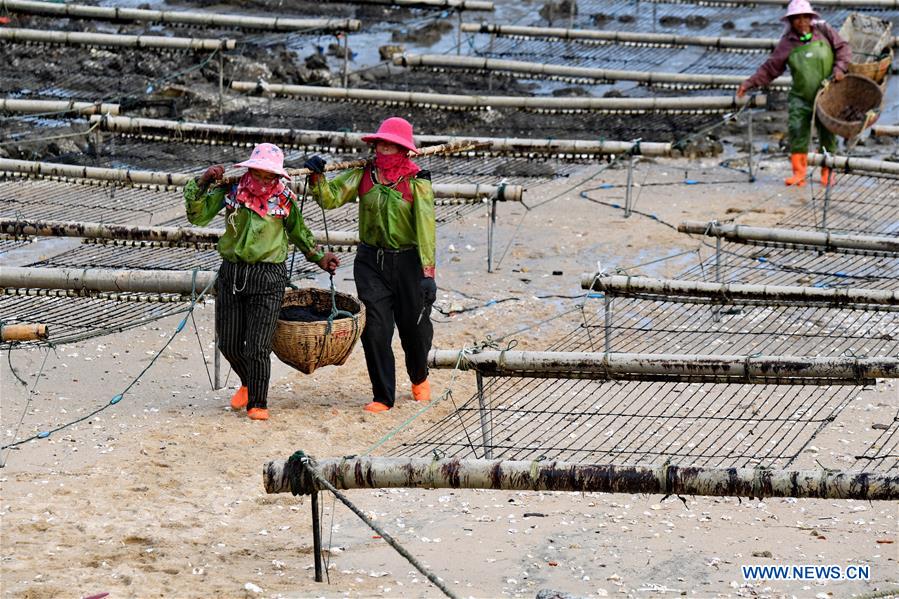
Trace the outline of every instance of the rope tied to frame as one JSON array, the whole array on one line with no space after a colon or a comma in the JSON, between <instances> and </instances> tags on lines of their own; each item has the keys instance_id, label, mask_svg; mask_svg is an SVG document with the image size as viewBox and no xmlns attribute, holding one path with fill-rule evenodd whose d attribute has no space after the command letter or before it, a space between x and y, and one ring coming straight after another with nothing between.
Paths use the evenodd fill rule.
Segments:
<instances>
[{"instance_id":1,"label":"rope tied to frame","mask_svg":"<svg viewBox=\"0 0 899 599\"><path fill-rule=\"evenodd\" d=\"M307 455L304 451L299 450L289 457L285 467L286 475L290 483L290 488L292 495L310 495L318 491L315 484L315 476L309 471L317 465L313 457Z\"/></svg>"}]
</instances>

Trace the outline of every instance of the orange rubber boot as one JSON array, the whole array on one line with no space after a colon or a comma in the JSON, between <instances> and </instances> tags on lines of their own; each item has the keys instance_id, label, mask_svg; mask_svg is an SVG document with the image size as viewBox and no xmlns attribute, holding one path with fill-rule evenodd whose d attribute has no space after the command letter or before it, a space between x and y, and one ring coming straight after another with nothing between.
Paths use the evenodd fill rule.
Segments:
<instances>
[{"instance_id":1,"label":"orange rubber boot","mask_svg":"<svg viewBox=\"0 0 899 599\"><path fill-rule=\"evenodd\" d=\"M382 403L376 401L372 401L363 408L363 410L368 412L375 413L385 412L389 410L390 407Z\"/></svg>"},{"instance_id":2,"label":"orange rubber boot","mask_svg":"<svg viewBox=\"0 0 899 599\"><path fill-rule=\"evenodd\" d=\"M793 175L785 180L786 186L795 185L800 188L805 185L806 181L808 158L806 153L795 153L791 155L791 162L793 173Z\"/></svg>"},{"instance_id":3,"label":"orange rubber boot","mask_svg":"<svg viewBox=\"0 0 899 599\"><path fill-rule=\"evenodd\" d=\"M419 384L412 384L412 393L414 401L425 403L429 402L431 398L429 381L427 379Z\"/></svg>"},{"instance_id":4,"label":"orange rubber boot","mask_svg":"<svg viewBox=\"0 0 899 599\"><path fill-rule=\"evenodd\" d=\"M235 411L244 409L248 404L248 388L245 386L241 386L231 398L230 406Z\"/></svg>"},{"instance_id":5,"label":"orange rubber boot","mask_svg":"<svg viewBox=\"0 0 899 599\"><path fill-rule=\"evenodd\" d=\"M831 186L836 184L835 176L833 176L831 168L826 167L822 167L821 172L821 186L827 186L829 181Z\"/></svg>"},{"instance_id":6,"label":"orange rubber boot","mask_svg":"<svg viewBox=\"0 0 899 599\"><path fill-rule=\"evenodd\" d=\"M248 410L248 417L252 420L260 420L264 421L269 419L269 413L267 408L252 408Z\"/></svg>"}]
</instances>

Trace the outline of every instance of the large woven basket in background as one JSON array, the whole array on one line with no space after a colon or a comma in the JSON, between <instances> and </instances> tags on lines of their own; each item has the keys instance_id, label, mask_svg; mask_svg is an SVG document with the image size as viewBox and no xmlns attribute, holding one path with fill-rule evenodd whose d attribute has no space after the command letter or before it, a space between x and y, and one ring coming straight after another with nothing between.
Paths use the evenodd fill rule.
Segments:
<instances>
[{"instance_id":1,"label":"large woven basket in background","mask_svg":"<svg viewBox=\"0 0 899 599\"><path fill-rule=\"evenodd\" d=\"M816 112L820 121L828 130L849 140L854 138L875 121L883 99L883 91L874 81L864 76L855 74L847 74L842 80L832 82L819 91L816 101ZM851 119L844 117L847 110L855 113Z\"/></svg>"},{"instance_id":2,"label":"large woven basket in background","mask_svg":"<svg viewBox=\"0 0 899 599\"><path fill-rule=\"evenodd\" d=\"M883 57L876 61L860 63L849 63L847 68L849 73L859 74L869 78L879 84L883 82L892 65L894 55L892 50L889 50Z\"/></svg>"},{"instance_id":3,"label":"large woven basket in background","mask_svg":"<svg viewBox=\"0 0 899 599\"><path fill-rule=\"evenodd\" d=\"M353 318L335 317L329 333L327 329L328 321L301 322L278 320L272 343L274 353L283 362L306 374L310 374L318 367L328 365L341 365L345 363L360 336L365 323L365 307L355 296L337 292L335 298L337 309L353 314ZM287 290L281 307L298 306L308 307L319 313L330 313L332 307L330 290L312 288Z\"/></svg>"}]
</instances>

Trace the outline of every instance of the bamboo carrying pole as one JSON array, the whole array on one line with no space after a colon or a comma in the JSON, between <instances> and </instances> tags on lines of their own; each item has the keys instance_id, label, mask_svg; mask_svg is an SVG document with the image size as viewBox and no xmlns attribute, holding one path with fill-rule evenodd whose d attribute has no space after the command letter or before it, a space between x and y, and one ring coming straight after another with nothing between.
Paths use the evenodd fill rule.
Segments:
<instances>
[{"instance_id":1,"label":"bamboo carrying pole","mask_svg":"<svg viewBox=\"0 0 899 599\"><path fill-rule=\"evenodd\" d=\"M453 68L494 72L506 72L576 79L615 81L620 80L635 81L647 84L678 84L698 86L737 87L745 80L746 76L740 75L689 74L683 73L616 70L585 67L576 67L518 61L465 56L437 55L430 54L420 55L394 55L393 61L395 65L411 67ZM791 86L790 77L779 77L768 86L783 88ZM742 101L750 101L745 96Z\"/></svg>"},{"instance_id":2,"label":"bamboo carrying pole","mask_svg":"<svg viewBox=\"0 0 899 599\"><path fill-rule=\"evenodd\" d=\"M833 169L848 172L856 171L861 172L875 173L893 175L899 175L899 163L887 161L831 155L827 155L816 153L808 153L808 159L809 165L818 166L826 166Z\"/></svg>"},{"instance_id":3,"label":"bamboo carrying pole","mask_svg":"<svg viewBox=\"0 0 899 599\"><path fill-rule=\"evenodd\" d=\"M163 242L170 243L216 243L224 233L224 229L211 228L120 225L85 222L45 221L29 221L10 218L0 218L0 233L17 236L21 235L36 236L67 237ZM358 236L355 232L329 230L326 236L324 231L313 230L313 234L317 243L328 243L339 246L350 246L359 244Z\"/></svg>"},{"instance_id":4,"label":"bamboo carrying pole","mask_svg":"<svg viewBox=\"0 0 899 599\"><path fill-rule=\"evenodd\" d=\"M851 304L858 305L880 305L899 306L899 290L892 291L850 288L828 288L704 282L669 279L657 279L616 275L603 277L595 276L582 278L581 288L605 292L611 295L650 295L664 297L705 297L722 304L733 304L745 300L762 301L774 305L781 301L814 305L838 306Z\"/></svg>"},{"instance_id":5,"label":"bamboo carrying pole","mask_svg":"<svg viewBox=\"0 0 899 599\"><path fill-rule=\"evenodd\" d=\"M687 36L674 34L631 32L608 30L569 29L561 28L515 26L480 23L464 23L461 29L465 32L515 37L528 37L590 42L602 42L675 46L698 46L714 48L764 51L774 49L779 40L772 38L744 38L701 36Z\"/></svg>"},{"instance_id":6,"label":"bamboo carrying pole","mask_svg":"<svg viewBox=\"0 0 899 599\"><path fill-rule=\"evenodd\" d=\"M207 294L214 294L215 290L210 285L218 273L209 271L125 270L77 268L46 268L12 267L2 266L0 270L0 288L63 289L81 292L90 291L114 291L123 292L188 295L198 293L210 286Z\"/></svg>"},{"instance_id":7,"label":"bamboo carrying pole","mask_svg":"<svg viewBox=\"0 0 899 599\"><path fill-rule=\"evenodd\" d=\"M874 136L878 136L899 137L899 125L890 126L884 125L876 125L872 127L872 133Z\"/></svg>"},{"instance_id":8,"label":"bamboo carrying pole","mask_svg":"<svg viewBox=\"0 0 899 599\"><path fill-rule=\"evenodd\" d=\"M707 468L670 465L648 466L592 465L549 460L523 461L446 458L441 459L419 458L352 457L321 459L313 466L318 474L337 489L416 488L434 489L455 488L525 491L596 492L603 493L650 494L762 498L780 497L868 500L899 500L899 476L864 472L844 472L824 469L800 471L771 470L764 468ZM292 469L305 467L297 461L276 460L266 463L263 469L263 484L267 493L291 493L291 480L299 480L305 485L296 492L308 494L322 490L320 481Z\"/></svg>"},{"instance_id":9,"label":"bamboo carrying pole","mask_svg":"<svg viewBox=\"0 0 899 599\"><path fill-rule=\"evenodd\" d=\"M102 114L119 115L119 104L91 102L44 100L28 100L4 98L0 100L0 112L23 113L32 114L73 112L84 115L97 115Z\"/></svg>"},{"instance_id":10,"label":"bamboo carrying pole","mask_svg":"<svg viewBox=\"0 0 899 599\"><path fill-rule=\"evenodd\" d=\"M679 232L691 234L700 234L712 237L718 237L737 242L768 242L807 246L818 248L836 250L858 250L874 252L899 253L899 238L895 237L840 234L835 233L788 229L757 227L735 224L721 224L714 222L703 222L689 221L681 223L678 227Z\"/></svg>"},{"instance_id":11,"label":"bamboo carrying pole","mask_svg":"<svg viewBox=\"0 0 899 599\"><path fill-rule=\"evenodd\" d=\"M7 324L0 322L0 339L3 342L19 342L28 341L45 340L49 338L49 328L44 324Z\"/></svg>"},{"instance_id":12,"label":"bamboo carrying pole","mask_svg":"<svg viewBox=\"0 0 899 599\"><path fill-rule=\"evenodd\" d=\"M98 125L102 130L154 137L176 137L180 139L219 139L243 142L250 146L262 138L285 145L307 146L330 148L367 148L369 144L361 140L365 133L234 126L209 123L126 117L118 117L95 115L90 118L91 125ZM634 153L649 156L669 156L672 151L671 143L647 142L635 143L631 141L465 137L478 146L471 151L482 152L528 154L554 154L599 155ZM463 138L440 135L415 135L419 145L426 146L455 142Z\"/></svg>"},{"instance_id":13,"label":"bamboo carrying pole","mask_svg":"<svg viewBox=\"0 0 899 599\"><path fill-rule=\"evenodd\" d=\"M202 50L209 51L222 49L229 50L234 48L236 44L235 39L219 39L174 37L139 35L127 35L40 30L32 29L0 28L0 41L95 46L113 46L181 50Z\"/></svg>"},{"instance_id":14,"label":"bamboo carrying pole","mask_svg":"<svg viewBox=\"0 0 899 599\"><path fill-rule=\"evenodd\" d=\"M545 97L529 96L483 96L409 92L293 85L274 84L245 81L232 81L231 88L240 92L265 92L284 95L335 101L353 101L373 103L391 103L439 108L477 109L496 108L519 108L541 110L573 111L658 112L692 112L706 110L731 110L745 106L762 107L766 105L766 97L762 95L745 96L739 99L732 96L660 97L646 98Z\"/></svg>"},{"instance_id":15,"label":"bamboo carrying pole","mask_svg":"<svg viewBox=\"0 0 899 599\"><path fill-rule=\"evenodd\" d=\"M130 8L92 6L86 5L29 0L0 0L0 11L7 12L93 19L181 24L277 31L306 31L315 30L338 31L357 31L361 29L361 22L356 19L302 19L271 17L259 17L246 15L182 11L166 11Z\"/></svg>"},{"instance_id":16,"label":"bamboo carrying pole","mask_svg":"<svg viewBox=\"0 0 899 599\"><path fill-rule=\"evenodd\" d=\"M832 384L836 381L867 381L879 378L899 378L899 358L829 358L782 356L764 356L574 352L485 351L477 353L467 353L463 351L434 349L428 355L429 368L474 370L490 376L518 376L534 378L566 378L605 380L664 380L778 384L803 384L802 378L813 384Z\"/></svg>"},{"instance_id":17,"label":"bamboo carrying pole","mask_svg":"<svg viewBox=\"0 0 899 599\"><path fill-rule=\"evenodd\" d=\"M0 171L19 173L37 176L110 181L139 185L183 186L195 176L189 174L90 167L53 163L26 161L0 158ZM524 191L520 185L496 186L477 184L434 184L433 189L436 198L451 199L495 199L508 201L521 201ZM298 194L303 194L303 182L292 185Z\"/></svg>"}]
</instances>

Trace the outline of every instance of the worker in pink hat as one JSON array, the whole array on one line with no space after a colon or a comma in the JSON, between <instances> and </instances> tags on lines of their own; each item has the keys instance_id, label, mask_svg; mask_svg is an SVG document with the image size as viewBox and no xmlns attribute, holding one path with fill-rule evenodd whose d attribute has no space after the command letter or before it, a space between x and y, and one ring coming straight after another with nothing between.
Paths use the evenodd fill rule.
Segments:
<instances>
[{"instance_id":1,"label":"worker in pink hat","mask_svg":"<svg viewBox=\"0 0 899 599\"><path fill-rule=\"evenodd\" d=\"M235 185L221 183L225 168L221 165L210 166L199 178L188 181L184 191L188 221L199 226L207 226L224 208L226 228L218 243L218 249L223 259L216 283L216 330L219 348L241 381L241 385L231 400L231 408L236 411L246 408L249 419L266 421L269 417L267 402L273 336L288 279L285 262L288 254L288 242L292 242L309 260L332 274L340 264L336 254L324 252L316 245L312 232L308 229L297 205L296 197L283 180L290 178L283 165L284 157L282 150L273 144L263 143L255 147L249 159L236 165L248 169Z\"/></svg>"},{"instance_id":2,"label":"worker in pink hat","mask_svg":"<svg viewBox=\"0 0 899 599\"><path fill-rule=\"evenodd\" d=\"M354 273L358 294L366 309L366 324L361 336L374 398L363 408L369 412L384 412L393 407L395 398L395 363L391 345L395 326L398 330L405 357L405 368L411 382L412 397L416 402L430 401L427 360L433 337L430 310L436 298L435 265L436 229L433 192L429 173L420 169L408 156L418 152L414 142L412 125L400 117L391 117L382 122L376 133L361 138L374 146L374 156L365 167L344 171L330 181L324 176L325 160L318 156L311 156L304 165L314 172L311 181L311 195L326 209L336 208L358 198L360 243L354 263Z\"/></svg>"},{"instance_id":3,"label":"worker in pink hat","mask_svg":"<svg viewBox=\"0 0 899 599\"><path fill-rule=\"evenodd\" d=\"M804 186L806 182L808 160L807 155L811 131L811 122L814 117L821 148L832 153L836 151L837 144L835 135L824 127L814 114L815 97L823 82L830 77L838 81L844 77L851 58L851 48L830 25L820 19L807 0L791 0L782 19L785 24L785 31L774 51L752 76L741 84L737 92L737 98L742 97L749 90L766 86L783 74L788 66L793 81L788 100L788 137L793 175L785 180L786 185ZM821 182L826 185L831 175L830 168L822 167Z\"/></svg>"}]
</instances>

